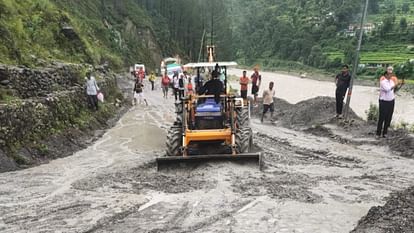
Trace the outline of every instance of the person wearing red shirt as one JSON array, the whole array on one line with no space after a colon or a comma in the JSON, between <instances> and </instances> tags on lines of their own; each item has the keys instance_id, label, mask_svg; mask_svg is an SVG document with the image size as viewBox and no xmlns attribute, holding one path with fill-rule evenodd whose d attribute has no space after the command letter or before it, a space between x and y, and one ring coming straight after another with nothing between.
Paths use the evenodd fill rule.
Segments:
<instances>
[{"instance_id":1,"label":"person wearing red shirt","mask_svg":"<svg viewBox=\"0 0 414 233\"><path fill-rule=\"evenodd\" d=\"M145 77L145 73L143 69L144 68L140 68L138 75L138 76L140 80L140 82L144 82L143 81Z\"/></svg>"},{"instance_id":2,"label":"person wearing red shirt","mask_svg":"<svg viewBox=\"0 0 414 233\"><path fill-rule=\"evenodd\" d=\"M257 97L258 95L261 82L261 76L258 71L258 68L254 68L254 72L251 76L252 84L252 92L251 90L253 97L254 95L254 103L256 107L257 105Z\"/></svg>"},{"instance_id":3,"label":"person wearing red shirt","mask_svg":"<svg viewBox=\"0 0 414 233\"><path fill-rule=\"evenodd\" d=\"M163 96L166 100L168 97L168 91L170 83L170 78L168 76L166 71L165 73L161 80L161 84L163 93Z\"/></svg>"},{"instance_id":4,"label":"person wearing red shirt","mask_svg":"<svg viewBox=\"0 0 414 233\"><path fill-rule=\"evenodd\" d=\"M248 85L248 84L250 80L246 75L246 71L243 71L243 75L240 79L239 82L241 87L240 88L241 92L241 96L243 99L247 99Z\"/></svg>"}]
</instances>

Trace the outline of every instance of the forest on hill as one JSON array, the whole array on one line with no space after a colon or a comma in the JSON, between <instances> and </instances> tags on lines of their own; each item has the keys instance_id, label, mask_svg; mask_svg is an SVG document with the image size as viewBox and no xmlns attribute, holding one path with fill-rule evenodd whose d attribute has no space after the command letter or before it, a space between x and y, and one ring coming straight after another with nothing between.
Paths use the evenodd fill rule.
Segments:
<instances>
[{"instance_id":1,"label":"forest on hill","mask_svg":"<svg viewBox=\"0 0 414 233\"><path fill-rule=\"evenodd\" d=\"M38 0L34 1L26 0L19 1L9 0L0 0L0 63L18 65L25 65L31 67L41 65L46 61L60 60L65 62L97 64L108 63L114 68L120 69L135 63L144 63L152 69L158 67L162 57L179 55L187 61L196 60L205 51L201 47L203 33L205 40L214 38L214 43L221 48L220 56L224 59L230 60L232 55L231 43L232 39L230 28L231 24L226 14L226 9L222 1L178 0L156 0L152 1L138 0L92 0L88 1L76 0ZM214 34L210 30L212 22L216 24ZM215 18L211 20L212 10Z\"/></svg>"},{"instance_id":2,"label":"forest on hill","mask_svg":"<svg viewBox=\"0 0 414 233\"><path fill-rule=\"evenodd\" d=\"M205 59L205 46L209 44L216 45L217 60L236 60L241 64L248 66L260 63L263 67L298 69L309 67L331 71L335 70L343 63L351 64L354 58L360 19L365 0L325 0L321 1L289 0L227 0L223 1L183 0L92 0L88 1L74 0L44 0L28 1L0 0L0 63L32 66L40 65L39 60L62 60L67 62L96 64L109 63L112 67L120 69L134 63L143 63L152 68L157 68L162 57L178 55L185 61L199 61ZM378 71L377 66L396 65L398 75L413 79L412 65L409 61L414 58L414 1L390 0L371 0L368 9L368 17L364 25L365 33L363 41L360 62L366 66L359 71L374 76Z\"/></svg>"},{"instance_id":3,"label":"forest on hill","mask_svg":"<svg viewBox=\"0 0 414 233\"><path fill-rule=\"evenodd\" d=\"M303 0L283 1L257 0L259 1L237 0L228 0L227 4L232 18L235 53L240 62L249 65L258 63L268 67L289 66L295 69L305 65L326 70L335 70L343 63L352 64L355 54L359 24L365 1L356 0L344 1L340 0L308 1ZM367 66L359 71L373 76L382 70L375 67L390 65L396 65L398 74L407 78L413 78L413 65L408 61L414 58L414 1L370 0L368 8L368 17L364 25L365 34L363 38L360 63Z\"/></svg>"}]
</instances>

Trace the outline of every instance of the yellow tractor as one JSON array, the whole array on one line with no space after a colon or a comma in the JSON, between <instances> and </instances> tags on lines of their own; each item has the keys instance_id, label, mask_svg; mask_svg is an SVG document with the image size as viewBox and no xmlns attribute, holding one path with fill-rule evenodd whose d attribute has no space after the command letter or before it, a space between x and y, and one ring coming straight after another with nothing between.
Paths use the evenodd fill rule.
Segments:
<instances>
[{"instance_id":1,"label":"yellow tractor","mask_svg":"<svg viewBox=\"0 0 414 233\"><path fill-rule=\"evenodd\" d=\"M260 153L252 153L253 139L252 131L250 127L250 102L237 97L233 94L227 92L228 87L227 78L227 68L238 65L236 62L203 62L199 63L191 63L184 65L184 69L191 69L197 73L193 80L195 88L195 92L184 97L176 106L177 119L168 131L166 143L167 148L165 157L156 158L158 168L164 165L169 165L172 163L185 163L197 161L216 160L252 161L256 163L260 166L261 161L261 157ZM220 75L219 80L222 82L223 90L219 95L211 95L199 93L203 86L204 81L201 75L201 70L213 70Z\"/></svg>"}]
</instances>

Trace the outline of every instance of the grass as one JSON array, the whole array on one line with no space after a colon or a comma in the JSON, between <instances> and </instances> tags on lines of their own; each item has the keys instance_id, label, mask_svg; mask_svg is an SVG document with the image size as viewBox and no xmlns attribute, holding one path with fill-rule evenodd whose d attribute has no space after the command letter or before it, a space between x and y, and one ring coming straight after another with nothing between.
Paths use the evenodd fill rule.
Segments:
<instances>
[{"instance_id":1,"label":"grass","mask_svg":"<svg viewBox=\"0 0 414 233\"><path fill-rule=\"evenodd\" d=\"M394 48L389 48L385 50L387 51L362 51L360 54L360 63L364 64L371 63L382 63L391 64L402 63L414 58L414 52L409 51L405 50L401 51L402 50L396 50L392 51L393 49ZM342 61L344 58L344 53L340 51L332 51L324 53L328 56L329 60L334 60L336 58L340 58Z\"/></svg>"},{"instance_id":2,"label":"grass","mask_svg":"<svg viewBox=\"0 0 414 233\"><path fill-rule=\"evenodd\" d=\"M6 89L4 89L0 87L0 103L9 103L13 102L17 100L21 100L18 97L14 96L12 92L10 90Z\"/></svg>"},{"instance_id":3,"label":"grass","mask_svg":"<svg viewBox=\"0 0 414 233\"><path fill-rule=\"evenodd\" d=\"M34 1L28 0L0 0L0 63L24 65L31 67L39 66L39 59L49 61L58 60L73 63L87 63L96 65L108 62L113 69L118 70L138 60L150 63L151 59L150 53L143 43L139 29L144 30L151 28L152 22L146 13L135 0L124 0L120 3L116 0L108 0L104 1L96 0L83 1L79 0L38 0ZM66 34L61 30L63 26L71 26L75 32L71 35ZM126 30L127 21L133 26L132 30Z\"/></svg>"}]
</instances>

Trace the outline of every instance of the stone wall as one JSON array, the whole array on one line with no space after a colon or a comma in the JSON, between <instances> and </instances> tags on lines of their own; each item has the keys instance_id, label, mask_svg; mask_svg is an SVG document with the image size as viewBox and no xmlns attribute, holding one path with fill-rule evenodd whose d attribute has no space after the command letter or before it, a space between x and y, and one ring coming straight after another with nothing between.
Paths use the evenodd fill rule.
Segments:
<instances>
[{"instance_id":1,"label":"stone wall","mask_svg":"<svg viewBox=\"0 0 414 233\"><path fill-rule=\"evenodd\" d=\"M0 85L4 86L9 89L13 90L14 95L21 98L42 97L46 96L51 93L58 91L66 90L71 87L82 85L81 80L79 77L81 70L85 68L79 65L61 64L57 62L54 66L41 69L32 69L25 67L16 67L0 65Z\"/></svg>"},{"instance_id":2,"label":"stone wall","mask_svg":"<svg viewBox=\"0 0 414 233\"><path fill-rule=\"evenodd\" d=\"M60 155L57 148L50 152L50 147L57 147L48 143L50 137L54 137L58 144L65 146L78 138L67 137L67 133L83 134L87 131L103 127L108 119L112 117L116 109L113 103L116 97L120 98L116 83L116 76L104 67L97 69L95 73L98 78L98 84L103 92L107 103L101 105L101 109L97 112L90 111L87 105L85 92L83 83L84 79L79 72L83 67L71 65L60 65L54 68L40 69L34 69L0 66L0 80L3 80L0 88L11 90L15 95L12 101L0 101L0 172L35 164L48 159L67 155Z\"/></svg>"}]
</instances>

